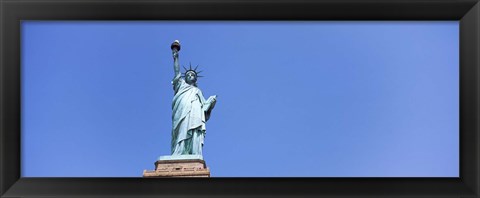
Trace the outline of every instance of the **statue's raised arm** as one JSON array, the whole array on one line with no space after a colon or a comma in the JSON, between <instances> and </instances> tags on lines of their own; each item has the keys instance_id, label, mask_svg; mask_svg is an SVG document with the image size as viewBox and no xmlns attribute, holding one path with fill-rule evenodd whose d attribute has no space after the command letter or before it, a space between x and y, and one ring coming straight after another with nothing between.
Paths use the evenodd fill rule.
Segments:
<instances>
[{"instance_id":1,"label":"statue's raised arm","mask_svg":"<svg viewBox=\"0 0 480 198\"><path fill-rule=\"evenodd\" d=\"M174 61L174 69L175 75L174 79L176 79L180 78L181 75L179 62L178 59L180 48L180 44L178 40L175 40L171 45L172 53Z\"/></svg>"}]
</instances>

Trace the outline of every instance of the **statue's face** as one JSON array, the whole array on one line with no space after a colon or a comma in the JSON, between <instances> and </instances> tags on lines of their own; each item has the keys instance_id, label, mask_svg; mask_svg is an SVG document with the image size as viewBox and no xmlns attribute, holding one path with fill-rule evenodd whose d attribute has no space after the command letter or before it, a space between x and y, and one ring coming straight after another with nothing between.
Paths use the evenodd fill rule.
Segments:
<instances>
[{"instance_id":1,"label":"statue's face","mask_svg":"<svg viewBox=\"0 0 480 198\"><path fill-rule=\"evenodd\" d=\"M195 73L193 72L187 72L185 75L185 79L186 83L191 84L189 85L194 84L195 84L197 80L197 77Z\"/></svg>"}]
</instances>

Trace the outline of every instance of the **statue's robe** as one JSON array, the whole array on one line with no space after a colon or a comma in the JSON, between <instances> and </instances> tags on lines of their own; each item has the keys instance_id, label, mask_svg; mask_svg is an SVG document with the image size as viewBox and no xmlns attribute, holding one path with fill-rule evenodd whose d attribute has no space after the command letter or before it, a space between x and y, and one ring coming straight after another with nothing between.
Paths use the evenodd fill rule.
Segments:
<instances>
[{"instance_id":1,"label":"statue's robe","mask_svg":"<svg viewBox=\"0 0 480 198\"><path fill-rule=\"evenodd\" d=\"M209 104L206 101L200 89L185 82L183 78L177 75L172 82L175 94L172 103L172 108L173 112L172 117L173 122L172 129L172 140L171 145L172 155L181 155L185 154L202 155L202 150L203 142L206 130L205 123L209 116L210 112Z\"/></svg>"}]
</instances>

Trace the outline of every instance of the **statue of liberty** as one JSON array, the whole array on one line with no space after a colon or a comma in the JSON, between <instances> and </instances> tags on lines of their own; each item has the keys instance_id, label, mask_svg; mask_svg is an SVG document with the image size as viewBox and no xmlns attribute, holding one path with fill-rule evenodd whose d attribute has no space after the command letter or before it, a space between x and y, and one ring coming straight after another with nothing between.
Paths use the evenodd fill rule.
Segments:
<instances>
[{"instance_id":1,"label":"statue of liberty","mask_svg":"<svg viewBox=\"0 0 480 198\"><path fill-rule=\"evenodd\" d=\"M201 90L197 87L197 79L202 76L197 75L202 71L197 71L198 65L194 70L190 64L189 69L185 68L185 74L181 75L178 57L180 49L180 44L178 40L175 40L171 46L174 62L174 71L175 75L172 82L174 93L172 104L172 130L171 153L172 156L181 155L202 155L202 151L206 130L205 123L209 118L212 110L216 103L216 96L210 96L207 101L203 95Z\"/></svg>"}]
</instances>

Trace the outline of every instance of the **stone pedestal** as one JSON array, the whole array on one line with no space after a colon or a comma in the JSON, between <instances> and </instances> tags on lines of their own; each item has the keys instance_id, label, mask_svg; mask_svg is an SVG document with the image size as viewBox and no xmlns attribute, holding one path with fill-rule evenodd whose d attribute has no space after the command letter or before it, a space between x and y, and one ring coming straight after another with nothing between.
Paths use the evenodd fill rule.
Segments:
<instances>
[{"instance_id":1,"label":"stone pedestal","mask_svg":"<svg viewBox=\"0 0 480 198\"><path fill-rule=\"evenodd\" d=\"M171 157L166 157L164 156L155 162L155 170L144 170L143 177L210 177L210 171L203 159L199 159L191 158L190 159L183 157L179 158Z\"/></svg>"}]
</instances>

